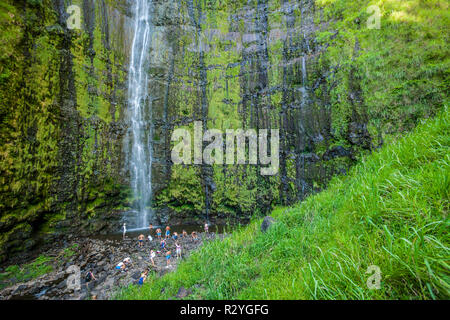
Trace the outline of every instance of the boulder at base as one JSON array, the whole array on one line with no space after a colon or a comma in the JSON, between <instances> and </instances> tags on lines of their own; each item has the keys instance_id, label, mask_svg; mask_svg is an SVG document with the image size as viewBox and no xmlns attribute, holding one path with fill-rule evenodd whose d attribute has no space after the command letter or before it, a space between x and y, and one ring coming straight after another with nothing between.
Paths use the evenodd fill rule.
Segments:
<instances>
[{"instance_id":1,"label":"boulder at base","mask_svg":"<svg viewBox=\"0 0 450 320\"><path fill-rule=\"evenodd\" d=\"M261 225L261 230L262 232L266 232L269 228L272 225L276 222L275 219L269 216L266 216L263 221Z\"/></svg>"}]
</instances>

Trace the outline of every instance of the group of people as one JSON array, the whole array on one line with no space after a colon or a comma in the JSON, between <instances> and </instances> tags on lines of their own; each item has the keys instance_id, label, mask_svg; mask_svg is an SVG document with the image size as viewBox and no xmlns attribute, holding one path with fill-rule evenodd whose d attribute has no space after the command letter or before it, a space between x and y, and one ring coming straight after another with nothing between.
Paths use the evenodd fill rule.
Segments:
<instances>
[{"instance_id":1,"label":"group of people","mask_svg":"<svg viewBox=\"0 0 450 320\"><path fill-rule=\"evenodd\" d=\"M162 237L162 230L159 228L156 229L156 235L159 240L168 239L172 238L172 239L177 242L178 238L187 238L188 236L187 231L183 230L181 235L180 235L176 232L173 233L172 237L170 235L170 230L171 230L170 226L166 226L165 231L165 235L166 236ZM142 234L138 236L139 247L143 247L145 238L146 237ZM153 229L153 225L151 224L149 225L150 233L147 238L149 242L153 241L153 237L151 235ZM196 231L193 231L191 234L192 240L197 241L198 239L198 235ZM125 239L127 230L126 227L126 223L124 223L123 226L123 239ZM208 223L204 223L204 230L207 235L209 232L209 227Z\"/></svg>"},{"instance_id":2,"label":"group of people","mask_svg":"<svg viewBox=\"0 0 450 320\"><path fill-rule=\"evenodd\" d=\"M174 241L175 243L176 259L182 259L182 247L178 240L190 238L184 229L180 235L175 231L171 236L170 227L166 225L165 232L165 236L162 238L162 230L159 228L156 229L156 235L160 243L160 250L155 252L155 250L150 250L149 260L151 261L153 267L155 267L155 259L157 253L164 253L166 260L167 268L170 266L172 254L170 249L169 251L167 247L167 242L171 237ZM122 272L127 272L128 267L132 265L132 259L129 256L121 261L116 265L115 269ZM89 289L89 283L97 280L92 271L88 271L85 276L86 287ZM147 268L140 276L137 284L141 285L145 282L148 276L149 271ZM138 237L138 246L143 249L145 236L141 233ZM151 223L149 226L149 234L147 238L149 242L153 241L152 232L154 228ZM192 241L198 241L198 234L194 230L191 234ZM127 230L126 227L126 222L123 225L123 238L125 239ZM207 224L205 221L204 228L205 233L208 234L209 230L208 222ZM92 299L96 299L96 296L92 296Z\"/></svg>"},{"instance_id":3,"label":"group of people","mask_svg":"<svg viewBox=\"0 0 450 320\"><path fill-rule=\"evenodd\" d=\"M116 266L116 269L122 271L120 272L124 272L127 271L127 267L131 265L132 263L132 262L131 258L127 257ZM142 285L145 281L148 275L149 270L147 269L141 274L139 279L138 282L139 285ZM95 277L94 280L96 280ZM152 261L153 263L153 260ZM92 276L93 278L93 275Z\"/></svg>"},{"instance_id":4,"label":"group of people","mask_svg":"<svg viewBox=\"0 0 450 320\"><path fill-rule=\"evenodd\" d=\"M170 267L171 263L172 253L167 246L167 240L171 239L175 242L176 258L181 260L182 256L182 247L178 240L184 239L188 239L189 237L186 231L184 229L180 235L175 231L171 236L171 230L170 226L166 226L164 235L163 237L161 228L156 228L155 232L157 238L160 242L160 250L156 251L152 249L150 251L149 260L155 268L155 262L156 254L163 253L165 257L166 261L166 268ZM119 263L115 268L121 271L126 271L128 266L132 264L131 258L128 257ZM145 237L143 233L138 236L138 247L143 249L144 245ZM142 285L145 281L148 275L148 269L141 274L141 276L139 279L138 284ZM154 228L151 223L149 226L149 234L147 238L149 242L153 241L152 233ZM197 232L193 231L191 234L192 241L198 241L199 239ZM123 239L125 239L127 230L126 227L126 222L123 225ZM205 222L204 226L204 230L208 235L209 229L208 222Z\"/></svg>"}]
</instances>

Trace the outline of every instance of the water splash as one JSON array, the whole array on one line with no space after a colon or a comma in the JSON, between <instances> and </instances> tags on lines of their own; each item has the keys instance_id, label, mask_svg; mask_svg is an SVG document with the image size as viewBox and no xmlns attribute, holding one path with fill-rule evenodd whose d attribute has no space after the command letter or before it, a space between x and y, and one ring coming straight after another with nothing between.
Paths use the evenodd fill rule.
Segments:
<instances>
[{"instance_id":1,"label":"water splash","mask_svg":"<svg viewBox=\"0 0 450 320\"><path fill-rule=\"evenodd\" d=\"M129 105L128 115L131 124L127 139L129 143L129 151L128 160L130 172L131 183L134 199L133 206L133 210L126 215L125 220L130 228L142 228L148 226L152 213L151 207L152 187L152 129L152 100L149 94L148 86L149 84L148 72L152 31L151 21L151 0L134 0L134 37L131 50L129 73L128 93Z\"/></svg>"}]
</instances>

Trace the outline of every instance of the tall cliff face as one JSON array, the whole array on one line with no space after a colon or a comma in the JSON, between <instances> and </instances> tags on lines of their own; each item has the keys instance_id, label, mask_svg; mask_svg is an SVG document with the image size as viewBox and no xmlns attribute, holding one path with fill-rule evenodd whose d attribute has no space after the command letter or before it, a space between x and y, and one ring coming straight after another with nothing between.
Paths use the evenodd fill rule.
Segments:
<instances>
[{"instance_id":1,"label":"tall cliff face","mask_svg":"<svg viewBox=\"0 0 450 320\"><path fill-rule=\"evenodd\" d=\"M315 42L315 33L322 24L314 22L317 12L313 1L153 1L155 30L153 48L155 55L153 76L150 87L156 97L153 106L156 131L154 176L155 186L154 205L161 220L202 219L206 217L227 218L233 217L248 218L253 214L265 212L278 203L286 204L303 198L309 193L322 187L333 173L348 167L352 160L345 159L322 161L315 147L319 145L325 148L330 139L330 114L326 107L326 97L315 97L312 86L326 85L315 77L322 71L317 66L317 59L324 47ZM261 177L259 165L215 166L202 165L185 167L173 166L170 160L170 136L173 128L186 127L192 129L193 121L202 121L204 128L216 128L224 132L228 129L281 129L280 173L273 177ZM351 151L344 150L341 155L350 155Z\"/></svg>"},{"instance_id":2,"label":"tall cliff face","mask_svg":"<svg viewBox=\"0 0 450 320\"><path fill-rule=\"evenodd\" d=\"M54 234L96 231L108 225L108 219L116 217L114 209L120 207L125 192L126 178L123 172L122 137L126 128L123 121L127 95L126 78L127 57L131 31L128 26L129 18L126 5L120 2L86 0L73 2L81 9L81 29L69 29L66 22L70 18L65 0L48 1L1 1L0 10L2 17L0 24L2 40L0 71L1 139L0 155L1 172L0 211L0 257L4 258L11 252L32 247L38 240Z\"/></svg>"},{"instance_id":3,"label":"tall cliff face","mask_svg":"<svg viewBox=\"0 0 450 320\"><path fill-rule=\"evenodd\" d=\"M384 135L410 130L419 118L431 116L445 101L445 67L449 60L443 54L446 38L438 33L446 28L444 19L437 23L431 18L447 5L440 1L431 6L414 0L406 6L400 1L387 1L380 4L380 28L372 28L371 21L375 18L368 9L372 3L356 1L268 0L234 1L154 0L153 18L154 30L152 47L153 57L151 88L153 98L155 155L154 170L154 206L161 221L173 221L229 217L249 218L252 214L266 212L275 204L289 204L325 187L330 178L337 173L344 174L362 153L382 145ZM182 127L192 129L194 121L202 121L204 128L231 129L280 129L280 172L274 177L260 176L258 166L251 165L227 166L187 166L173 165L170 160L170 135L174 128ZM441 65L435 66L432 57L443 60Z\"/></svg>"},{"instance_id":4,"label":"tall cliff face","mask_svg":"<svg viewBox=\"0 0 450 320\"><path fill-rule=\"evenodd\" d=\"M151 0L152 32L148 89L151 97L153 155L152 176L152 203L157 217L162 223L211 219L248 219L254 214L266 212L275 204L289 204L323 188L334 174L343 173L364 152L382 144L386 135L411 129L420 118L432 115L444 102L448 94L448 49L446 45L446 1L424 2L381 1L381 29L368 28L370 1L342 0ZM2 45L0 49L0 114L1 126L0 256L32 246L43 236L70 232L86 234L116 229L121 213L132 206L124 138L130 126L126 116L128 57L133 39L131 2L124 0L33 0L11 1L1 0L0 4ZM174 165L171 160L171 134L175 128L193 129L193 121L201 121L204 129L280 129L280 170L276 176L260 176L259 165ZM69 3L81 7L82 30L70 30L67 25Z\"/></svg>"}]
</instances>

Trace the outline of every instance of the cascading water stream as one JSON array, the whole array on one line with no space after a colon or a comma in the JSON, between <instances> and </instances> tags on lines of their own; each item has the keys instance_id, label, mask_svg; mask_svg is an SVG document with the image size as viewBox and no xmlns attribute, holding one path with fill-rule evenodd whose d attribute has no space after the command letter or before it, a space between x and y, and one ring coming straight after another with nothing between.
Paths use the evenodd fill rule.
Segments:
<instances>
[{"instance_id":1,"label":"cascading water stream","mask_svg":"<svg viewBox=\"0 0 450 320\"><path fill-rule=\"evenodd\" d=\"M307 81L306 61L306 57L304 54L302 57L302 86L300 90L301 90L302 94L302 101L301 103L302 107L307 104L308 100Z\"/></svg>"},{"instance_id":2,"label":"cascading water stream","mask_svg":"<svg viewBox=\"0 0 450 320\"><path fill-rule=\"evenodd\" d=\"M125 218L129 228L142 228L147 227L151 217L152 177L152 117L151 113L152 105L152 101L148 91L149 79L148 73L149 65L150 50L152 27L151 29L150 12L151 0L134 0L134 37L132 45L129 72L129 97L129 118L131 126L128 134L129 150L128 160L129 164L131 183L134 198L133 209Z\"/></svg>"}]
</instances>

